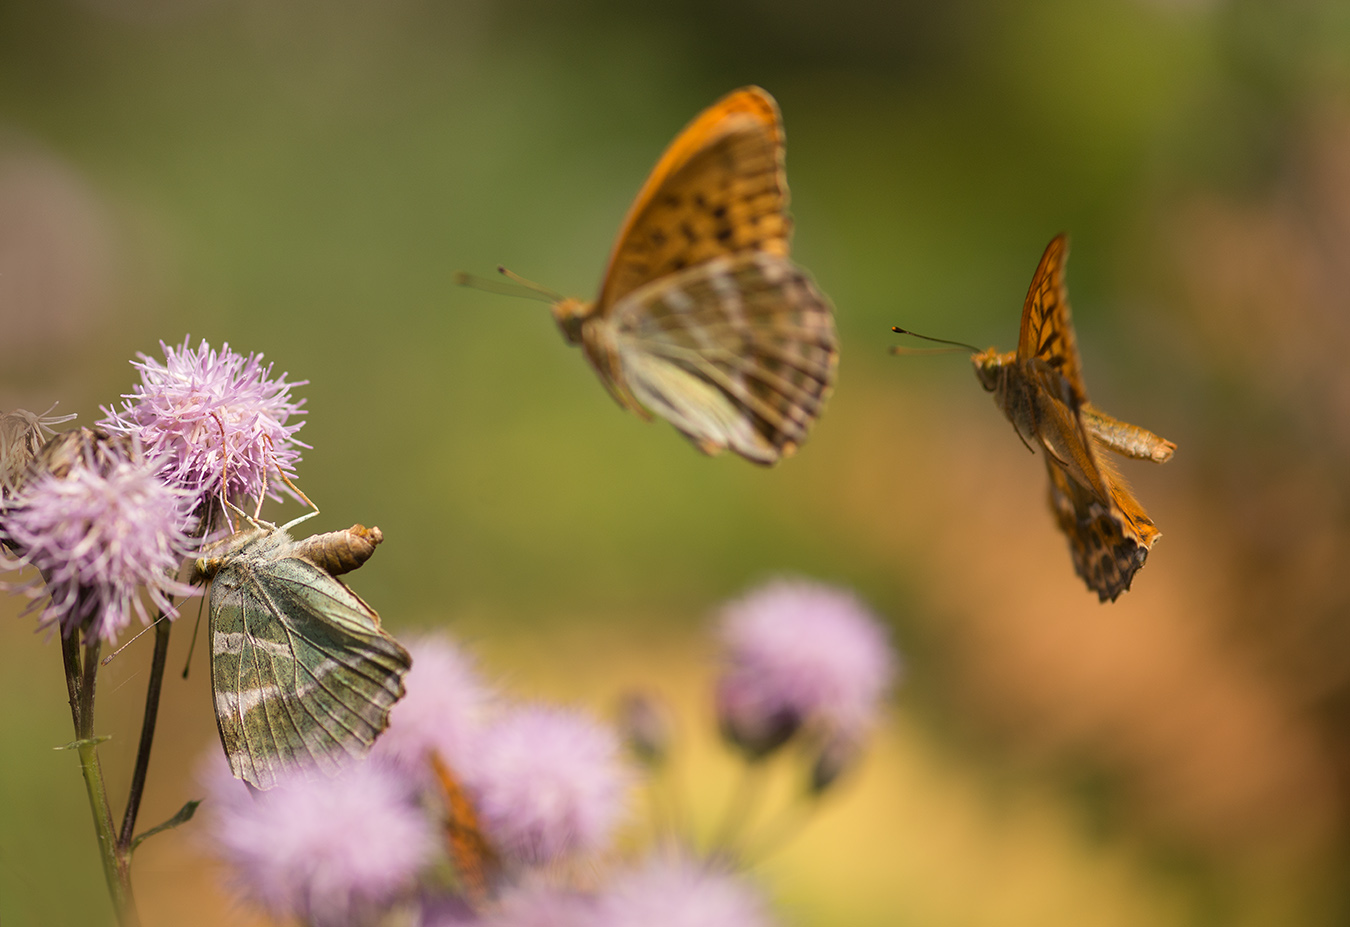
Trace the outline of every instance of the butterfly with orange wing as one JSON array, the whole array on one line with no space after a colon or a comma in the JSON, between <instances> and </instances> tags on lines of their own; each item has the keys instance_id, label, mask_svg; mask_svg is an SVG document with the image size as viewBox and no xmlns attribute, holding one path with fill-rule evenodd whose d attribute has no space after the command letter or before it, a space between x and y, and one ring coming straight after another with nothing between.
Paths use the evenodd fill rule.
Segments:
<instances>
[{"instance_id":1,"label":"butterfly with orange wing","mask_svg":"<svg viewBox=\"0 0 1350 927\"><path fill-rule=\"evenodd\" d=\"M1059 526L1068 538L1075 571L1103 601L1115 599L1130 587L1134 575L1143 565L1160 532L1102 452L1106 449L1126 457L1162 463L1170 459L1177 445L1141 428L1116 420L1092 406L1085 390L1064 280L1064 268L1068 250L1067 238L1061 234L1049 244L1038 266L1024 304L1016 352L1001 353L992 347L972 357L981 384L989 391L1028 447L1038 443L1044 454L1050 482L1050 502Z\"/></svg>"},{"instance_id":2,"label":"butterfly with orange wing","mask_svg":"<svg viewBox=\"0 0 1350 927\"><path fill-rule=\"evenodd\" d=\"M558 299L551 310L568 342L579 346L617 403L648 420L653 413L667 420L707 455L729 449L753 462L769 466L796 450L821 412L834 383L838 352L832 306L806 273L789 259L790 222L781 119L774 98L758 87L747 87L728 94L693 120L667 148L640 191L617 237L597 300Z\"/></svg>"}]
</instances>

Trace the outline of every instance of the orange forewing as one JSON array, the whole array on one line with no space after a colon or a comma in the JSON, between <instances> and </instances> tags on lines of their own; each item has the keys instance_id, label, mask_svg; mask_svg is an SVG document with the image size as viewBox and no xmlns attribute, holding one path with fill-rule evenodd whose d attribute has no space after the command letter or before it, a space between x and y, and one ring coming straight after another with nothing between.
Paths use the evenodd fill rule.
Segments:
<instances>
[{"instance_id":1,"label":"orange forewing","mask_svg":"<svg viewBox=\"0 0 1350 927\"><path fill-rule=\"evenodd\" d=\"M642 285L711 258L740 251L757 250L786 257L791 226L786 215L787 189L783 174L783 135L778 107L770 95L758 87L747 87L730 93L697 116L666 149L639 192L619 232L607 266L595 312L603 316L621 298Z\"/></svg>"},{"instance_id":2,"label":"orange forewing","mask_svg":"<svg viewBox=\"0 0 1350 927\"><path fill-rule=\"evenodd\" d=\"M1067 236L1061 233L1051 241L1040 260L1025 300L1019 330L1017 357L1020 362L1040 360L1063 376L1074 395L1074 400L1079 404L1087 400L1064 279L1068 248Z\"/></svg>"}]
</instances>

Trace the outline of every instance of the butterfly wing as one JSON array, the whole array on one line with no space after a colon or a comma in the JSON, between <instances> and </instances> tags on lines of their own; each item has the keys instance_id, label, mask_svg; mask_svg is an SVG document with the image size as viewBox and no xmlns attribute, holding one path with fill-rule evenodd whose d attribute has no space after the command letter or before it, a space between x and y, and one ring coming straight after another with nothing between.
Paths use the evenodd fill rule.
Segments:
<instances>
[{"instance_id":1,"label":"butterfly wing","mask_svg":"<svg viewBox=\"0 0 1350 927\"><path fill-rule=\"evenodd\" d=\"M213 685L219 730L233 773L261 790L273 787L282 771L317 768L330 773L346 759L364 755L387 724L390 707L404 694L402 678L412 664L406 651L382 630L375 612L338 580L306 561L291 557L255 559L233 558L214 578L210 598Z\"/></svg>"},{"instance_id":2,"label":"butterfly wing","mask_svg":"<svg viewBox=\"0 0 1350 927\"><path fill-rule=\"evenodd\" d=\"M1108 501L1104 501L1090 488L1071 476L1059 462L1047 453L1046 460L1050 486L1050 504L1059 526L1068 539L1075 571L1103 601L1114 600L1131 586L1133 575L1144 565L1148 551L1161 534L1121 479L1100 460L1095 461L1108 490Z\"/></svg>"},{"instance_id":3,"label":"butterfly wing","mask_svg":"<svg viewBox=\"0 0 1350 927\"><path fill-rule=\"evenodd\" d=\"M1017 353L1017 361L1027 364L1037 362L1062 377L1070 392L1071 403L1075 408L1085 402L1087 398L1064 279L1068 248L1067 236L1060 234L1048 244L1034 275L1024 305L1020 326Z\"/></svg>"},{"instance_id":4,"label":"butterfly wing","mask_svg":"<svg viewBox=\"0 0 1350 927\"><path fill-rule=\"evenodd\" d=\"M603 317L622 298L647 283L717 256L748 250L786 256L791 225L786 213L788 195L783 166L783 134L777 105L771 96L756 86L734 91L697 116L668 147L638 194L615 242L594 312Z\"/></svg>"},{"instance_id":5,"label":"butterfly wing","mask_svg":"<svg viewBox=\"0 0 1350 927\"><path fill-rule=\"evenodd\" d=\"M434 750L431 755L431 763L440 785L445 807L444 830L450 855L466 894L473 903L480 905L488 898L500 861L483 833L472 800L460 779L440 755Z\"/></svg>"},{"instance_id":6,"label":"butterfly wing","mask_svg":"<svg viewBox=\"0 0 1350 927\"><path fill-rule=\"evenodd\" d=\"M834 383L838 350L831 306L806 273L782 256L750 252L708 261L631 293L614 309L612 329L612 351L624 381L640 403L665 418L707 454L729 448L756 463L771 464L797 448L822 410Z\"/></svg>"}]
</instances>

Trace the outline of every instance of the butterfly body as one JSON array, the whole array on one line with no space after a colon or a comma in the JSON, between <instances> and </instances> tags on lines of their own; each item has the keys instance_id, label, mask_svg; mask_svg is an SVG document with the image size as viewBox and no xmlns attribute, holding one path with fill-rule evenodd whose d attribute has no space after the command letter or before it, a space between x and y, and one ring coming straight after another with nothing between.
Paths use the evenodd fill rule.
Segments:
<instances>
[{"instance_id":1,"label":"butterfly body","mask_svg":"<svg viewBox=\"0 0 1350 927\"><path fill-rule=\"evenodd\" d=\"M1038 267L1024 305L1017 351L1001 353L992 347L971 357L978 377L1030 449L1039 447L1045 458L1050 485L1050 504L1059 526L1068 538L1075 571L1102 600L1114 600L1129 587L1160 533L1103 453L1109 451L1131 458L1163 462L1171 458L1176 445L1144 429L1115 419L1088 403L1063 279L1068 240L1062 235L1051 241Z\"/></svg>"},{"instance_id":2,"label":"butterfly body","mask_svg":"<svg viewBox=\"0 0 1350 927\"><path fill-rule=\"evenodd\" d=\"M699 115L668 147L636 199L614 245L599 296L592 303L568 298L553 303L553 315L568 342L579 346L618 404L648 420L653 413L668 420L706 454L729 449L754 462L770 466L799 447L832 390L838 354L832 306L806 274L789 260L790 223L783 163L783 135L777 105L765 91L752 87L733 92Z\"/></svg>"},{"instance_id":3,"label":"butterfly body","mask_svg":"<svg viewBox=\"0 0 1350 927\"><path fill-rule=\"evenodd\" d=\"M221 740L235 776L262 790L272 787L283 772L316 770L331 774L347 759L364 755L387 723L389 709L404 693L403 678L412 663L406 651L382 629L377 613L335 577L362 565L382 539L380 529L358 526L294 542L284 530L265 525L247 529L209 547L194 565L194 582L211 581L209 604L213 694Z\"/></svg>"}]
</instances>

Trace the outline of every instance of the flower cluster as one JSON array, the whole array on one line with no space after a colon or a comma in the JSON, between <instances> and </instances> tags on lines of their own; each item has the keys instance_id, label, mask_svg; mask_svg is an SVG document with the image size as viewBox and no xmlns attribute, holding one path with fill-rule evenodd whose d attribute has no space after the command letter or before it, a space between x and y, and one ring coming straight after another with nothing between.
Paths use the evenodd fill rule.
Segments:
<instances>
[{"instance_id":1,"label":"flower cluster","mask_svg":"<svg viewBox=\"0 0 1350 927\"><path fill-rule=\"evenodd\" d=\"M246 806L235 800L242 787L217 777L212 834L240 895L278 917L299 918L313 924L364 922L379 910L434 927L769 927L777 923L764 896L744 869L748 861L730 828L702 855L693 834L627 860L616 856L614 837L634 804L629 795L640 782L616 733L581 711L542 704L514 704L487 683L469 657L443 636L413 640L406 698L391 710L389 727L367 760L334 779L299 779ZM801 581L779 581L726 606L718 631L725 655L717 692L736 691L735 716L718 700L723 732L782 728L777 745L809 732L816 765L803 794L818 796L857 758L897 668L883 629L850 593ZM626 700L620 721L635 758L654 772L674 745L667 710L655 696L645 695ZM739 732L730 739L753 764L766 760L774 748L749 750ZM401 852L378 852L395 841Z\"/></svg>"},{"instance_id":2,"label":"flower cluster","mask_svg":"<svg viewBox=\"0 0 1350 927\"><path fill-rule=\"evenodd\" d=\"M164 347L164 363L145 357L136 365L143 378L120 413L109 411L101 427L53 434L51 426L70 419L15 410L0 417L0 538L20 559L0 562L6 569L31 566L41 575L19 587L35 598L47 596L41 622L59 626L67 638L81 628L104 641L112 641L136 616L148 621L148 603L171 618L177 615L170 597L196 591L176 580L180 565L200 535L202 503L225 487L237 497L262 495L267 467L292 475L299 455L294 437L301 403L289 395L293 385L261 364L261 355L242 356L224 347L218 352L204 342L193 352L186 341L181 348Z\"/></svg>"},{"instance_id":3,"label":"flower cluster","mask_svg":"<svg viewBox=\"0 0 1350 927\"><path fill-rule=\"evenodd\" d=\"M391 710L389 727L368 758L333 778L297 776L264 795L262 803L241 803L242 786L227 777L213 776L207 783L216 804L213 833L221 856L233 867L240 895L278 916L289 915L315 922L349 923L371 906L410 899L410 889L432 861L421 837L410 837L408 815L421 816L425 832L467 827L482 847L482 859L468 860L462 847L446 847L453 864L492 866L494 881L511 881L571 859L598 858L606 852L629 807L628 795L635 781L615 733L581 711L552 706L512 705L485 683L470 657L442 636L411 640L413 667L406 679L407 695ZM405 842L403 854L381 854L383 866L373 868L368 856L392 840ZM438 907L454 912L465 905L440 900ZM314 906L321 897L335 908L319 913ZM272 827L285 829L287 837L266 838ZM424 817L426 808L436 809L437 821Z\"/></svg>"}]
</instances>

